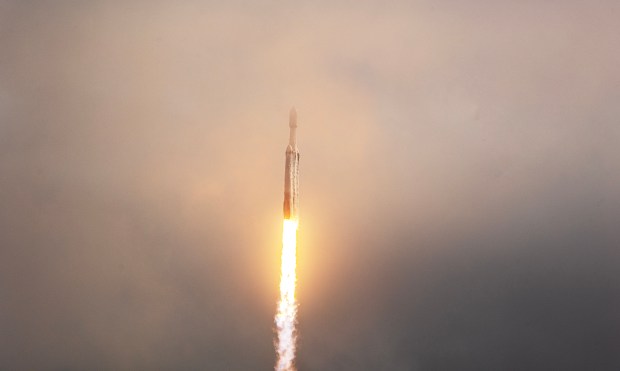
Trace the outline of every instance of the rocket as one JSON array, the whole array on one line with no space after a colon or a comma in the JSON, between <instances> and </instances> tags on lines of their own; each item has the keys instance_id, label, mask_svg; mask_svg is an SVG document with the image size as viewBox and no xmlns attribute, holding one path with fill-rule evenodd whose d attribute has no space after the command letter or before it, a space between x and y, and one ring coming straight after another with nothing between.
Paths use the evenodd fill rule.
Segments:
<instances>
[{"instance_id":1,"label":"rocket","mask_svg":"<svg viewBox=\"0 0 620 371\"><path fill-rule=\"evenodd\" d=\"M284 201L283 208L284 218L287 219L298 220L299 206L298 202L299 172L299 161L300 155L296 143L297 114L295 108L292 108L289 116L289 126L290 130L289 143L286 149L285 171L284 188Z\"/></svg>"}]
</instances>

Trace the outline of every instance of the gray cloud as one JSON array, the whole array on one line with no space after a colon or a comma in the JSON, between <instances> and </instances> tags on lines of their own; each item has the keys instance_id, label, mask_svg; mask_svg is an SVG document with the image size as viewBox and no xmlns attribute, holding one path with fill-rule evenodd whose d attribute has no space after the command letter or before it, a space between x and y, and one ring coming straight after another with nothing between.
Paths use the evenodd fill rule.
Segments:
<instances>
[{"instance_id":1,"label":"gray cloud","mask_svg":"<svg viewBox=\"0 0 620 371\"><path fill-rule=\"evenodd\" d=\"M300 370L616 370L620 365L616 350L620 335L618 261L620 202L619 100L620 96L618 7L614 2L514 3L481 1L465 4L430 2L379 4L375 2L245 3L107 1L70 2L0 1L0 324L0 364L10 369L191 369L228 370L271 369L274 360L272 319L277 295L282 170L288 108L296 104L300 120L302 222L299 239Z\"/></svg>"}]
</instances>

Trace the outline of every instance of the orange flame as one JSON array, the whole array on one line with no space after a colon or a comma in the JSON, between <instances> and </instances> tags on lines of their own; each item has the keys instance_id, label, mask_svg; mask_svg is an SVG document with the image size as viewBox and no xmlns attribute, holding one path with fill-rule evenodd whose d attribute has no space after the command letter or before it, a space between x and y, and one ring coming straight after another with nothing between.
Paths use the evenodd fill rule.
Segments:
<instances>
[{"instance_id":1,"label":"orange flame","mask_svg":"<svg viewBox=\"0 0 620 371\"><path fill-rule=\"evenodd\" d=\"M296 323L297 303L295 298L296 280L296 239L298 224L297 220L289 219L285 219L283 225L283 241L281 271L280 292L280 298L275 319L277 330L277 342L276 347L278 359L275 369L277 371L295 371L294 365L296 346L296 334L295 327Z\"/></svg>"}]
</instances>

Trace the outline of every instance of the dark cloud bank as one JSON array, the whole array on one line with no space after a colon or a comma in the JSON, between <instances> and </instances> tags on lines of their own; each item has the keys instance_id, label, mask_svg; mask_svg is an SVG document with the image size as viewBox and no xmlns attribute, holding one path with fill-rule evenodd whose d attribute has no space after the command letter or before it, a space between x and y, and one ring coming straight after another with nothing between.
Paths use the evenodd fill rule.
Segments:
<instances>
[{"instance_id":1,"label":"dark cloud bank","mask_svg":"<svg viewBox=\"0 0 620 371\"><path fill-rule=\"evenodd\" d=\"M0 9L0 368L15 370L269 370L274 363L272 318L277 297L282 169L288 108L296 103L300 119L302 202L299 260L300 337L298 366L305 370L620 370L620 231L620 107L620 46L619 6L614 2L474 2L459 4L446 2L330 4L230 3L225 6L202 2L2 1Z\"/></svg>"}]
</instances>

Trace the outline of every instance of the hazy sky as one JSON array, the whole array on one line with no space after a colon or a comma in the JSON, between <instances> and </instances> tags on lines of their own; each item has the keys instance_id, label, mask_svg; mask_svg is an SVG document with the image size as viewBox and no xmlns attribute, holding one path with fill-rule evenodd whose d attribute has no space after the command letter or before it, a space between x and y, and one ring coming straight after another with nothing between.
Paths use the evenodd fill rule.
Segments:
<instances>
[{"instance_id":1,"label":"hazy sky","mask_svg":"<svg viewBox=\"0 0 620 371\"><path fill-rule=\"evenodd\" d=\"M189 1L0 1L0 368L17 370L269 370L274 366L273 319L278 292L284 153L288 138L288 110L295 104L299 119L301 226L299 234L299 370L413 371L548 370L620 370L620 4L616 1L315 1L311 2Z\"/></svg>"}]
</instances>

